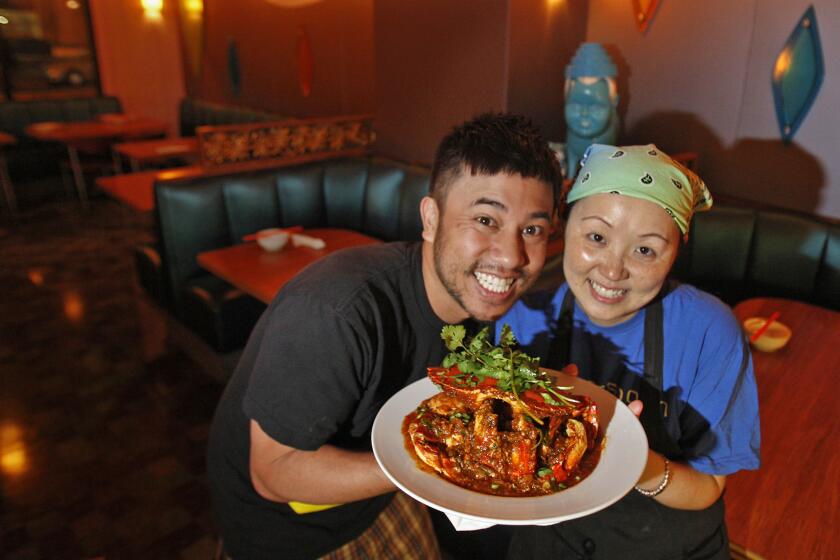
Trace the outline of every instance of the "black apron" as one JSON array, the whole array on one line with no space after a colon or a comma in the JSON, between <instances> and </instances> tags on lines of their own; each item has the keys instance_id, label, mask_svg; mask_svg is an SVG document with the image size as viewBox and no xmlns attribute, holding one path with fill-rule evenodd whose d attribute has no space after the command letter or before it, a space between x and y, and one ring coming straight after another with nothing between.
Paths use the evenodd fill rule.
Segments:
<instances>
[{"instance_id":1,"label":"black apron","mask_svg":"<svg viewBox=\"0 0 840 560\"><path fill-rule=\"evenodd\" d=\"M705 510L695 511L672 509L631 489L626 496L611 506L592 515L546 527L529 526L518 528L513 537L507 560L537 559L622 560L688 559L730 560L729 544L725 526L723 496ZM644 375L642 379L623 364L615 366L615 371L601 372L592 381L602 385L609 382L625 394L629 391L636 391L644 406L640 419L648 438L650 448L673 460L679 460L682 452L667 433L661 406L663 382L663 313L661 300L664 292L645 309L644 344ZM546 363L549 367L561 367L576 359L583 379L593 373L592 367L578 362L587 360L585 353L571 361L572 319L575 305L573 293L569 289L564 299Z\"/></svg>"}]
</instances>

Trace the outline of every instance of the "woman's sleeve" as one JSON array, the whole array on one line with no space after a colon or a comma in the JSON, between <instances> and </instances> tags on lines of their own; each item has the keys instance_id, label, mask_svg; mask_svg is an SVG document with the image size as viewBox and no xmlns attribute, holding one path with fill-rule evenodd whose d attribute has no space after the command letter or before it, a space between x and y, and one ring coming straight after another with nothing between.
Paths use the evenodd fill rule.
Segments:
<instances>
[{"instance_id":1,"label":"woman's sleeve","mask_svg":"<svg viewBox=\"0 0 840 560\"><path fill-rule=\"evenodd\" d=\"M759 465L760 428L757 391L749 346L735 318L730 310L721 306L713 310L702 331L694 331L699 345L697 365L693 381L685 396L686 405L680 415L681 434L679 443L686 455L687 462L695 469L704 473L725 475L744 469L756 469Z\"/></svg>"}]
</instances>

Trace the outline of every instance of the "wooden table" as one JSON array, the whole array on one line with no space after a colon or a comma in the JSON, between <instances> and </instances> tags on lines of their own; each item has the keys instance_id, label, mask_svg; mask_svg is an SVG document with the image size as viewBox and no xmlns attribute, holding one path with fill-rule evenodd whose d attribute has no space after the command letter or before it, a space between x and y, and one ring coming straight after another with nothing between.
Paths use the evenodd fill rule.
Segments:
<instances>
[{"instance_id":1,"label":"wooden table","mask_svg":"<svg viewBox=\"0 0 840 560\"><path fill-rule=\"evenodd\" d=\"M118 158L123 157L128 159L132 172L138 172L144 164L159 162L175 157L190 159L197 159L199 151L198 140L194 137L184 137L180 138L170 138L130 142L115 144L113 148Z\"/></svg>"},{"instance_id":2,"label":"wooden table","mask_svg":"<svg viewBox=\"0 0 840 560\"><path fill-rule=\"evenodd\" d=\"M159 181L183 179L204 175L204 169L196 165L183 167L160 170L154 170L99 177L95 180L97 188L116 199L139 211L144 212L152 211L155 207L154 192L154 184Z\"/></svg>"},{"instance_id":3,"label":"wooden table","mask_svg":"<svg viewBox=\"0 0 840 560\"><path fill-rule=\"evenodd\" d=\"M730 538L733 543L769 559L832 559L840 557L840 441L837 382L840 371L840 313L803 303L783 299L757 298L738 303L734 311L740 321L753 316L767 317L774 311L780 311L779 321L790 327L793 333L788 345L774 353L753 352L761 416L761 468L756 471L743 471L728 477L725 497Z\"/></svg>"},{"instance_id":4,"label":"wooden table","mask_svg":"<svg viewBox=\"0 0 840 560\"><path fill-rule=\"evenodd\" d=\"M255 242L251 242L211 251L200 253L197 257L198 264L207 270L247 293L266 303L270 303L277 292L303 268L326 255L345 248L381 243L379 240L351 230L337 229L312 229L303 232L307 235L325 240L326 245L324 249L317 250L306 247L293 247L291 242L281 250L276 252L268 252L260 248Z\"/></svg>"},{"instance_id":5,"label":"wooden table","mask_svg":"<svg viewBox=\"0 0 840 560\"><path fill-rule=\"evenodd\" d=\"M4 147L17 143L17 139L13 135L0 131L0 188L2 188L7 207L12 215L17 213L17 205L15 193L8 173L8 169L4 151Z\"/></svg>"},{"instance_id":6,"label":"wooden table","mask_svg":"<svg viewBox=\"0 0 840 560\"><path fill-rule=\"evenodd\" d=\"M98 120L69 122L42 122L29 125L24 129L28 135L39 140L58 142L66 145L77 192L83 205L87 205L87 191L79 157L79 149L102 143L131 138L141 138L166 134L169 124L157 119L116 115L100 115Z\"/></svg>"},{"instance_id":7,"label":"wooden table","mask_svg":"<svg viewBox=\"0 0 840 560\"><path fill-rule=\"evenodd\" d=\"M159 171L145 171L141 172L98 177L95 181L98 189L138 211L145 212L153 210L155 206L153 187Z\"/></svg>"}]
</instances>

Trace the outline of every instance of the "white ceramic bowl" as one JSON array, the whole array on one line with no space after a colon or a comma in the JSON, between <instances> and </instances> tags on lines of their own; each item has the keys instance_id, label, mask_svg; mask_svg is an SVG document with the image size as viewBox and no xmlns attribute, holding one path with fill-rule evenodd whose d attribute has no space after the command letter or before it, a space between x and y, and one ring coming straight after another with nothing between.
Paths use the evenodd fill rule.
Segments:
<instances>
[{"instance_id":1,"label":"white ceramic bowl","mask_svg":"<svg viewBox=\"0 0 840 560\"><path fill-rule=\"evenodd\" d=\"M288 232L275 228L260 230L256 235L256 240L259 246L264 250L272 252L281 250L288 242L290 236Z\"/></svg>"},{"instance_id":2,"label":"white ceramic bowl","mask_svg":"<svg viewBox=\"0 0 840 560\"><path fill-rule=\"evenodd\" d=\"M773 352L785 346L791 338L792 332L790 328L775 320L755 341L751 341L752 346L761 351L766 352ZM752 317L746 319L743 323L743 327L749 337L759 329L768 319L764 317Z\"/></svg>"}]
</instances>

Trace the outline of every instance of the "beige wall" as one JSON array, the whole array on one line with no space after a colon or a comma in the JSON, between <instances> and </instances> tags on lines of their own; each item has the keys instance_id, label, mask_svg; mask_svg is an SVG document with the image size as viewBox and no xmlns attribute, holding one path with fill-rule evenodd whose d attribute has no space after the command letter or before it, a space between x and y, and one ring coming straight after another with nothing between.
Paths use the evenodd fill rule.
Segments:
<instances>
[{"instance_id":1,"label":"beige wall","mask_svg":"<svg viewBox=\"0 0 840 560\"><path fill-rule=\"evenodd\" d=\"M375 50L377 151L391 157L422 164L431 163L438 141L451 127L482 111L504 109L506 101L507 2L478 0L423 0L383 1L376 1L374 12L376 35Z\"/></svg>"},{"instance_id":2,"label":"beige wall","mask_svg":"<svg viewBox=\"0 0 840 560\"><path fill-rule=\"evenodd\" d=\"M626 0L591 0L586 40L605 43L615 55L626 86L621 92L626 109L624 142L657 142L665 151L701 150L701 172L713 191L834 218L840 218L840 110L840 58L832 54L840 53L840 3L835 0L769 0L685 2L663 2L645 36L636 31ZM769 81L774 60L799 18L810 3L815 6L825 61L825 77L818 98L790 146L781 144Z\"/></svg>"},{"instance_id":3,"label":"beige wall","mask_svg":"<svg viewBox=\"0 0 840 560\"><path fill-rule=\"evenodd\" d=\"M282 8L261 0L205 0L205 52L202 78L196 91L198 97L209 100L242 105L298 117L370 113L374 111L373 36L372 0L330 0L298 8ZM309 97L303 97L299 86L297 50L298 32L305 28L311 46L312 64L312 88ZM228 43L232 38L238 45L242 89L237 97L232 93L228 78Z\"/></svg>"},{"instance_id":4,"label":"beige wall","mask_svg":"<svg viewBox=\"0 0 840 560\"><path fill-rule=\"evenodd\" d=\"M504 110L519 112L531 117L549 138L563 138L562 96L563 69L585 34L586 2L582 0L422 0L389 1L378 0L374 6L377 97L377 150L386 155L421 164L431 164L437 143L453 126L483 111Z\"/></svg>"},{"instance_id":5,"label":"beige wall","mask_svg":"<svg viewBox=\"0 0 840 560\"><path fill-rule=\"evenodd\" d=\"M170 132L177 133L178 104L184 93L183 72L176 25L171 13L166 12L160 21L150 21L144 18L139 1L91 0L89 4L98 60L101 86L104 94L117 96L121 99L124 111L128 113L159 118L170 124Z\"/></svg>"},{"instance_id":6,"label":"beige wall","mask_svg":"<svg viewBox=\"0 0 840 560\"><path fill-rule=\"evenodd\" d=\"M564 72L576 49L585 39L588 2L584 0L517 0L510 2L508 72L508 95L507 110L527 115L540 125L547 138L556 141L563 141L565 134L564 111Z\"/></svg>"}]
</instances>

